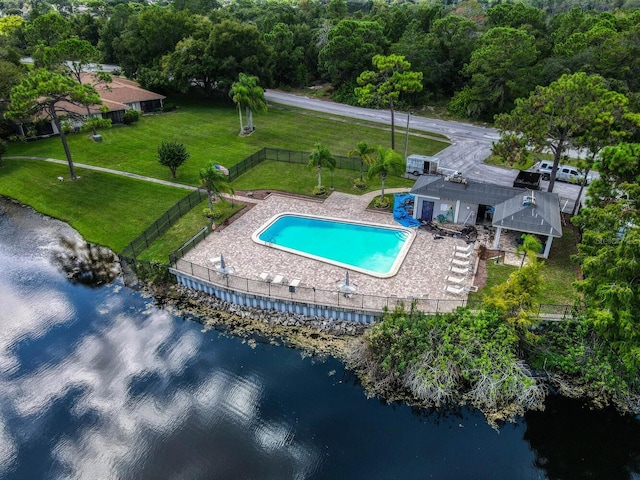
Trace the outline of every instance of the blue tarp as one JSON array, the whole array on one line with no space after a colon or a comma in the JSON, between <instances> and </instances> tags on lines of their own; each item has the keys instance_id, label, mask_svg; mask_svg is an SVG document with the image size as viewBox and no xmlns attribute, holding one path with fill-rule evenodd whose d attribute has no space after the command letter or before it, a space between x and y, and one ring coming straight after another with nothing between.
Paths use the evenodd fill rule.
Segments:
<instances>
[{"instance_id":1,"label":"blue tarp","mask_svg":"<svg viewBox=\"0 0 640 480\"><path fill-rule=\"evenodd\" d=\"M403 193L396 193L394 196L394 218L397 222L406 227L413 228L420 226L421 222L413 218L409 211L413 212L415 198L414 195Z\"/></svg>"}]
</instances>

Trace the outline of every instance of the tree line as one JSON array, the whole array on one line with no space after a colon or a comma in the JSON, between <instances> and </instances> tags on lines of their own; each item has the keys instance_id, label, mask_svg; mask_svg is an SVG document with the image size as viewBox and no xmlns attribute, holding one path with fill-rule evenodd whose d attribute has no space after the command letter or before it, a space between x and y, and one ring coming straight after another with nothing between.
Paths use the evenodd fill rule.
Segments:
<instances>
[{"instance_id":1,"label":"tree line","mask_svg":"<svg viewBox=\"0 0 640 480\"><path fill-rule=\"evenodd\" d=\"M510 112L518 98L526 97L536 86L547 86L564 74L579 72L601 75L612 89L629 97L632 108L640 106L640 13L634 7L605 11L583 8L555 11L524 3L485 5L472 0L454 4L359 2L309 0L261 2L246 0L221 5L214 1L178 0L166 5L129 2L89 2L82 13L58 3L33 2L27 14L0 16L0 98L7 99L7 86L20 74L19 57L28 54L41 63L43 50L73 36L87 41L99 50L101 62L120 65L124 74L148 88L166 93L195 90L208 97L218 93L226 95L240 73L258 77L263 87L297 88L316 83L330 84L335 100L356 104L357 76L371 68L374 55L402 55L411 65L413 70L422 74L421 89L406 95L397 106L408 108L434 104L443 105L455 116L490 121L498 114Z\"/></svg>"}]
</instances>

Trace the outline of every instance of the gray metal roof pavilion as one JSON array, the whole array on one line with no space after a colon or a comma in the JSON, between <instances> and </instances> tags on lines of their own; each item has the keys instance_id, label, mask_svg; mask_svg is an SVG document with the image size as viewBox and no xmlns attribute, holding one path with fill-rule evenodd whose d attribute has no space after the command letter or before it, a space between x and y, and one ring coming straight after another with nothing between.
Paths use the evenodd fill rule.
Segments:
<instances>
[{"instance_id":1,"label":"gray metal roof pavilion","mask_svg":"<svg viewBox=\"0 0 640 480\"><path fill-rule=\"evenodd\" d=\"M512 187L489 184L468 180L464 183L451 182L442 176L421 176L417 180L410 193L416 195L442 199L455 200L476 204L490 205L494 207L492 226L523 232L555 237L562 237L562 228L558 195L554 193L535 191ZM525 197L533 197L533 201L525 201Z\"/></svg>"}]
</instances>

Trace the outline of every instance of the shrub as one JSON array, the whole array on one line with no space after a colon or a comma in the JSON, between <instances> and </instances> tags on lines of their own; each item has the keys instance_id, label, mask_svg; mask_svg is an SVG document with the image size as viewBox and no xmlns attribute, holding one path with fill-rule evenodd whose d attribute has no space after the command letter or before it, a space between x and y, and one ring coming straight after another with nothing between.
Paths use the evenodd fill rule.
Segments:
<instances>
[{"instance_id":1,"label":"shrub","mask_svg":"<svg viewBox=\"0 0 640 480\"><path fill-rule=\"evenodd\" d=\"M212 219L216 219L221 218L223 214L221 210L222 209L216 208L215 207L212 209L208 208L204 208L203 210L203 214L208 218Z\"/></svg>"},{"instance_id":2,"label":"shrub","mask_svg":"<svg viewBox=\"0 0 640 480\"><path fill-rule=\"evenodd\" d=\"M355 179L354 180L354 184L353 184L356 189L363 190L367 188L367 183L363 180L359 180L361 179L357 178Z\"/></svg>"},{"instance_id":3,"label":"shrub","mask_svg":"<svg viewBox=\"0 0 640 480\"><path fill-rule=\"evenodd\" d=\"M176 178L176 174L177 168L183 164L190 156L183 144L176 142L171 142L163 141L161 145L158 149L158 159L159 163L169 168L172 174L173 178Z\"/></svg>"},{"instance_id":4,"label":"shrub","mask_svg":"<svg viewBox=\"0 0 640 480\"><path fill-rule=\"evenodd\" d=\"M320 187L316 186L313 189L313 195L318 195L316 196L325 195L326 193L326 188L323 186Z\"/></svg>"},{"instance_id":5,"label":"shrub","mask_svg":"<svg viewBox=\"0 0 640 480\"><path fill-rule=\"evenodd\" d=\"M389 207L390 206L390 202L387 196L382 197L377 197L374 201L374 206L375 208L384 209Z\"/></svg>"},{"instance_id":6,"label":"shrub","mask_svg":"<svg viewBox=\"0 0 640 480\"><path fill-rule=\"evenodd\" d=\"M126 124L136 123L139 119L140 115L138 111L134 109L130 109L124 112L123 122Z\"/></svg>"}]
</instances>

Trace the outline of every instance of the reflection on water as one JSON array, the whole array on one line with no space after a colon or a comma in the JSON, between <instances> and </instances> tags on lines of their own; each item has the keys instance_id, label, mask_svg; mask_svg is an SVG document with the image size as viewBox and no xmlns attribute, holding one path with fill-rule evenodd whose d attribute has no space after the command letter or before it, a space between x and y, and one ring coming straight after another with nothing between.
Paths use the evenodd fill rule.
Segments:
<instances>
[{"instance_id":1,"label":"reflection on water","mask_svg":"<svg viewBox=\"0 0 640 480\"><path fill-rule=\"evenodd\" d=\"M337 361L304 358L297 351L260 343L254 349L240 339L228 338L192 322L179 320L118 283L94 289L72 284L49 262L57 237L68 232L63 225L0 203L0 352L0 479L399 479L427 478L444 479L638 478L639 427L637 421L617 422L579 410L572 416L566 416L566 401L550 412L534 414L524 421L493 432L476 412L466 409L438 412L412 409L365 398L362 389ZM588 450L590 432L605 440ZM590 468L575 452L588 451Z\"/></svg>"}]
</instances>

